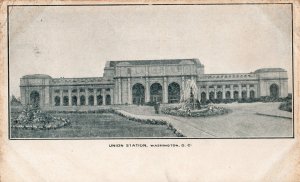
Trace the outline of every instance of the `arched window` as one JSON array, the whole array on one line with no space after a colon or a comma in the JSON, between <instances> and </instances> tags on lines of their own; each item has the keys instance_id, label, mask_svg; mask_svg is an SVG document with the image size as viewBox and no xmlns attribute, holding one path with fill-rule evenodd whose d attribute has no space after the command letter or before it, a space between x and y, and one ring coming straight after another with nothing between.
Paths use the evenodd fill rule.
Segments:
<instances>
[{"instance_id":1,"label":"arched window","mask_svg":"<svg viewBox=\"0 0 300 182\"><path fill-rule=\"evenodd\" d=\"M239 96L239 92L238 91L234 91L234 95L232 96L234 96L234 100L238 100Z\"/></svg>"},{"instance_id":2,"label":"arched window","mask_svg":"<svg viewBox=\"0 0 300 182\"><path fill-rule=\"evenodd\" d=\"M72 98L72 106L76 106L77 104L77 98L78 97L74 96Z\"/></svg>"},{"instance_id":3,"label":"arched window","mask_svg":"<svg viewBox=\"0 0 300 182\"><path fill-rule=\"evenodd\" d=\"M219 91L217 93L217 98L218 100L222 100L222 93L223 92Z\"/></svg>"},{"instance_id":4,"label":"arched window","mask_svg":"<svg viewBox=\"0 0 300 182\"><path fill-rule=\"evenodd\" d=\"M86 100L84 95L83 95L81 96L80 97L80 105L85 105L86 104Z\"/></svg>"},{"instance_id":5,"label":"arched window","mask_svg":"<svg viewBox=\"0 0 300 182\"><path fill-rule=\"evenodd\" d=\"M69 97L68 96L64 96L63 99L63 106L68 106L69 104Z\"/></svg>"},{"instance_id":6,"label":"arched window","mask_svg":"<svg viewBox=\"0 0 300 182\"><path fill-rule=\"evenodd\" d=\"M55 106L60 106L60 98L61 97L57 96L54 98Z\"/></svg>"},{"instance_id":7,"label":"arched window","mask_svg":"<svg viewBox=\"0 0 300 182\"><path fill-rule=\"evenodd\" d=\"M97 105L103 105L103 99L102 95L98 95L97 98Z\"/></svg>"},{"instance_id":8,"label":"arched window","mask_svg":"<svg viewBox=\"0 0 300 182\"><path fill-rule=\"evenodd\" d=\"M247 92L246 91L242 91L242 99L245 99L243 100L247 99Z\"/></svg>"},{"instance_id":9,"label":"arched window","mask_svg":"<svg viewBox=\"0 0 300 182\"><path fill-rule=\"evenodd\" d=\"M88 105L92 106L93 104L94 106L94 96L92 95L91 94L88 98Z\"/></svg>"},{"instance_id":10,"label":"arched window","mask_svg":"<svg viewBox=\"0 0 300 182\"><path fill-rule=\"evenodd\" d=\"M231 94L230 91L227 91L225 97L226 95L226 99L230 99L231 98Z\"/></svg>"}]
</instances>

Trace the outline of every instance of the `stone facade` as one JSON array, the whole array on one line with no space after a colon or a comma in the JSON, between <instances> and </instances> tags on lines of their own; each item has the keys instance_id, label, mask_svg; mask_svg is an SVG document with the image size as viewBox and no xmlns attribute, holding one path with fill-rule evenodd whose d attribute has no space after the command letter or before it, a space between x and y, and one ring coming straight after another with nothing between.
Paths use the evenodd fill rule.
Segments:
<instances>
[{"instance_id":1,"label":"stone facade","mask_svg":"<svg viewBox=\"0 0 300 182\"><path fill-rule=\"evenodd\" d=\"M288 96L287 73L284 69L278 68L263 68L250 73L212 74L204 74L204 65L197 59L171 59L169 60L145 60L123 61L108 61L105 66L103 77L79 78L53 78L47 75L36 74L23 76L20 80L21 100L23 105L37 103L42 107L54 108L59 107L77 107L84 106L95 107L103 105L118 104L142 104L147 102L156 101L164 103L170 103L179 102L181 98L181 94L185 87L186 80L195 80L198 88L198 98L202 100L215 99L237 99L258 98L263 96L284 97Z\"/></svg>"}]
</instances>

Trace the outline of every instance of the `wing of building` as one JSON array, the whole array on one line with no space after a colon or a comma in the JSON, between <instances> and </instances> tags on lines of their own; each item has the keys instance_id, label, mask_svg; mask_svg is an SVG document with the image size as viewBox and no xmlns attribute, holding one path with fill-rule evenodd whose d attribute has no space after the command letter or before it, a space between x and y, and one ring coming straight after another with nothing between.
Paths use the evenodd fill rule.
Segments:
<instances>
[{"instance_id":1,"label":"wing of building","mask_svg":"<svg viewBox=\"0 0 300 182\"><path fill-rule=\"evenodd\" d=\"M138 60L116 61L108 61L105 66L103 77L75 78L53 78L49 75L37 74L24 76L20 79L21 99L23 105L38 103L42 107L57 108L69 106L70 107L79 107L84 106L95 107L103 105L120 104L142 104L146 102L158 101L164 103L170 103L179 102L182 93L188 80L192 80L196 81L198 89L197 96L200 100L227 99L241 99L258 98L263 96L284 97L288 96L288 82L287 71L281 68L262 68L250 73L214 74L204 74L204 65L197 59L168 59L164 60Z\"/></svg>"}]
</instances>

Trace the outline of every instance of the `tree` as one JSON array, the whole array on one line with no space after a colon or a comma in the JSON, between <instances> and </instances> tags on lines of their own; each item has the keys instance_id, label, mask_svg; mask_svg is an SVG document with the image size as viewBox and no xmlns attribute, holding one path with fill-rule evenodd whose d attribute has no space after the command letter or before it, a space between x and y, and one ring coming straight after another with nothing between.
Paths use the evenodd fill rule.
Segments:
<instances>
[{"instance_id":1,"label":"tree","mask_svg":"<svg viewBox=\"0 0 300 182\"><path fill-rule=\"evenodd\" d=\"M10 100L10 104L13 106L21 106L22 105L20 99L18 99L13 95L12 95Z\"/></svg>"}]
</instances>

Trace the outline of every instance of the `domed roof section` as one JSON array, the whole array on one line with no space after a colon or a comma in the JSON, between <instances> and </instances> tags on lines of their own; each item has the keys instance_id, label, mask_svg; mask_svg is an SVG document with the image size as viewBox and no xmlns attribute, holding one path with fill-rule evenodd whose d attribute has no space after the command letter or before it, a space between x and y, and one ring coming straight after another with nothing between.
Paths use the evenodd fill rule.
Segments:
<instances>
[{"instance_id":1,"label":"domed roof section","mask_svg":"<svg viewBox=\"0 0 300 182\"><path fill-rule=\"evenodd\" d=\"M285 72L287 71L282 68L261 68L263 69L259 69L255 71L255 73L270 72Z\"/></svg>"},{"instance_id":2,"label":"domed roof section","mask_svg":"<svg viewBox=\"0 0 300 182\"><path fill-rule=\"evenodd\" d=\"M48 75L44 74L34 74L30 75L26 75L21 78L29 79L33 79L35 78L42 79L51 79L52 77Z\"/></svg>"}]
</instances>

